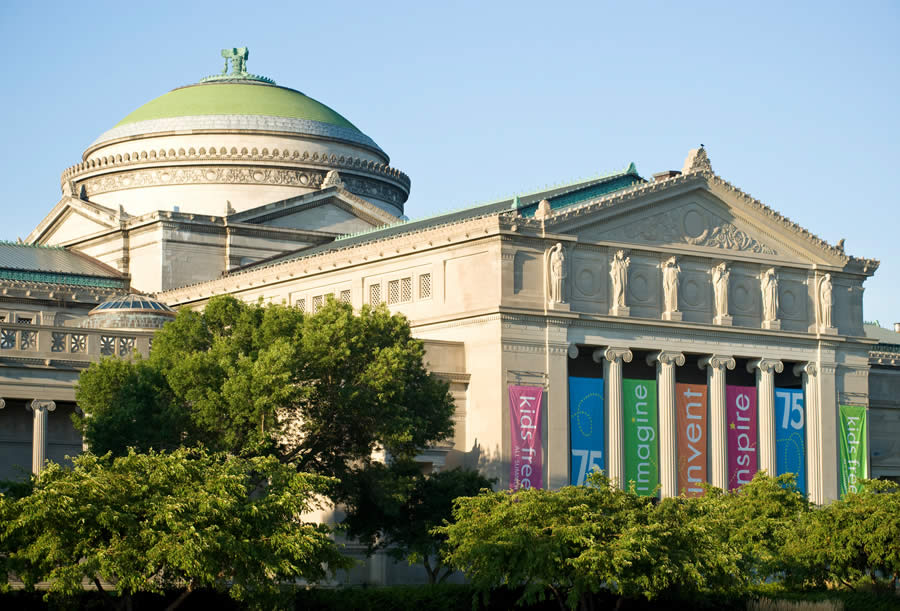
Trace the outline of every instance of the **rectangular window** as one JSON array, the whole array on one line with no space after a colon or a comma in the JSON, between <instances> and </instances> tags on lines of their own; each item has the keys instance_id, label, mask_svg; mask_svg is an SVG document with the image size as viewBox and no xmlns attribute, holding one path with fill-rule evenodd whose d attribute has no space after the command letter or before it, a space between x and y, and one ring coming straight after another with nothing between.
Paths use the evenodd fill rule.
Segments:
<instances>
[{"instance_id":1,"label":"rectangular window","mask_svg":"<svg viewBox=\"0 0 900 611\"><path fill-rule=\"evenodd\" d=\"M369 303L372 305L377 305L382 302L381 295L381 284L370 284L369 291Z\"/></svg>"},{"instance_id":2,"label":"rectangular window","mask_svg":"<svg viewBox=\"0 0 900 611\"><path fill-rule=\"evenodd\" d=\"M342 290L340 293L340 302L343 303L347 304L351 303L351 290Z\"/></svg>"},{"instance_id":3,"label":"rectangular window","mask_svg":"<svg viewBox=\"0 0 900 611\"><path fill-rule=\"evenodd\" d=\"M391 280L388 284L388 304L394 304L399 301L400 293L400 284L399 280Z\"/></svg>"},{"instance_id":4,"label":"rectangular window","mask_svg":"<svg viewBox=\"0 0 900 611\"><path fill-rule=\"evenodd\" d=\"M295 305L296 308L304 312L306 311L306 302L305 298L301 298L301 299L296 300Z\"/></svg>"},{"instance_id":5,"label":"rectangular window","mask_svg":"<svg viewBox=\"0 0 900 611\"><path fill-rule=\"evenodd\" d=\"M313 296L313 313L318 312L322 306L324 301L324 295Z\"/></svg>"},{"instance_id":6,"label":"rectangular window","mask_svg":"<svg viewBox=\"0 0 900 611\"><path fill-rule=\"evenodd\" d=\"M431 274L429 273L419 274L419 298L424 299L431 298Z\"/></svg>"},{"instance_id":7,"label":"rectangular window","mask_svg":"<svg viewBox=\"0 0 900 611\"><path fill-rule=\"evenodd\" d=\"M33 323L33 318L29 317L25 317L19 316L17 318L17 323L20 324L27 324L29 325Z\"/></svg>"},{"instance_id":8,"label":"rectangular window","mask_svg":"<svg viewBox=\"0 0 900 611\"><path fill-rule=\"evenodd\" d=\"M401 278L400 285L400 301L405 303L406 302L412 302L412 277Z\"/></svg>"}]
</instances>

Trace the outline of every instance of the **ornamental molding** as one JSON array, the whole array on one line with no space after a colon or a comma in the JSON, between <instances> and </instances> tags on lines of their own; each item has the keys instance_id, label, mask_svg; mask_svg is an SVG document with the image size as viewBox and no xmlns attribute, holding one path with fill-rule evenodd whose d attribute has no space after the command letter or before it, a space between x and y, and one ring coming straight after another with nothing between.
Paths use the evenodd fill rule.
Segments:
<instances>
[{"instance_id":1,"label":"ornamental molding","mask_svg":"<svg viewBox=\"0 0 900 611\"><path fill-rule=\"evenodd\" d=\"M811 378L816 376L818 372L818 368L816 362L809 362L805 363L801 363L797 364L793 367L793 375L798 376L805 374Z\"/></svg>"},{"instance_id":2,"label":"ornamental molding","mask_svg":"<svg viewBox=\"0 0 900 611\"><path fill-rule=\"evenodd\" d=\"M271 185L316 189L322 188L327 171L256 166L191 166L183 168L152 168L106 174L84 180L79 183L88 198L102 193L147 187L192 184L248 184ZM378 198L399 206L405 202L406 195L401 189L377 180L347 175L341 185L345 190L358 195Z\"/></svg>"},{"instance_id":3,"label":"ornamental molding","mask_svg":"<svg viewBox=\"0 0 900 611\"><path fill-rule=\"evenodd\" d=\"M26 406L29 411L37 412L45 410L51 412L55 411L56 407L56 403L51 400L43 400L35 399Z\"/></svg>"},{"instance_id":4,"label":"ornamental molding","mask_svg":"<svg viewBox=\"0 0 900 611\"><path fill-rule=\"evenodd\" d=\"M683 366L685 362L685 356L682 352L670 351L664 351L666 350L647 355L646 360L647 364L651 366L657 362L663 365L672 365Z\"/></svg>"},{"instance_id":5,"label":"ornamental molding","mask_svg":"<svg viewBox=\"0 0 900 611\"><path fill-rule=\"evenodd\" d=\"M736 362L732 356L726 355L710 355L710 356L702 358L698 362L698 367L702 370L708 367L713 369L722 370L735 370Z\"/></svg>"},{"instance_id":6,"label":"ornamental molding","mask_svg":"<svg viewBox=\"0 0 900 611\"><path fill-rule=\"evenodd\" d=\"M749 373L753 373L757 369L762 372L767 374L776 373L782 373L784 369L783 361L775 359L762 358L747 362L746 368Z\"/></svg>"},{"instance_id":7,"label":"ornamental molding","mask_svg":"<svg viewBox=\"0 0 900 611\"><path fill-rule=\"evenodd\" d=\"M183 148L175 149L142 150L128 153L96 157L69 167L61 174L61 187L65 189L68 181L83 174L110 168L121 169L143 164L163 162L195 162L199 161L228 162L265 162L309 165L360 171L374 174L397 181L408 192L411 184L408 176L400 170L387 165L356 157L305 151L282 149L258 149L215 147L195 149L191 147L187 151Z\"/></svg>"},{"instance_id":8,"label":"ornamental molding","mask_svg":"<svg viewBox=\"0 0 900 611\"><path fill-rule=\"evenodd\" d=\"M650 242L668 242L770 255L777 255L776 251L730 223L719 218L698 206L689 205L642 219L632 225L625 227L624 233L627 240L638 238ZM697 235L691 236L686 230L689 214L702 220L703 227L698 228Z\"/></svg>"}]
</instances>

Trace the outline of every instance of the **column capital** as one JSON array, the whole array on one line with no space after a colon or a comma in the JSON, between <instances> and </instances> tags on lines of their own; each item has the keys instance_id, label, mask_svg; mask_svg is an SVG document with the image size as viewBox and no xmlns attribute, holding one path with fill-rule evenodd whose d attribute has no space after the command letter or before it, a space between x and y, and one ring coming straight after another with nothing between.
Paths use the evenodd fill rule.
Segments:
<instances>
[{"instance_id":1,"label":"column capital","mask_svg":"<svg viewBox=\"0 0 900 611\"><path fill-rule=\"evenodd\" d=\"M713 369L723 369L734 370L736 364L735 360L732 356L724 355L712 355L701 358L698 362L698 366L701 370L709 367Z\"/></svg>"},{"instance_id":2,"label":"column capital","mask_svg":"<svg viewBox=\"0 0 900 611\"><path fill-rule=\"evenodd\" d=\"M746 368L749 373L753 373L757 369L764 373L770 373L774 372L779 373L783 372L784 366L782 360L774 359L761 358L754 360L748 362Z\"/></svg>"},{"instance_id":3,"label":"column capital","mask_svg":"<svg viewBox=\"0 0 900 611\"><path fill-rule=\"evenodd\" d=\"M604 359L612 363L616 362L618 360L628 363L632 361L633 357L632 351L626 347L611 347L595 350L593 354L593 358L595 362L600 363Z\"/></svg>"},{"instance_id":4,"label":"column capital","mask_svg":"<svg viewBox=\"0 0 900 611\"><path fill-rule=\"evenodd\" d=\"M818 368L815 362L808 362L806 363L800 363L796 364L793 368L793 373L795 376L799 376L804 373L811 377L816 376L818 372Z\"/></svg>"},{"instance_id":5,"label":"column capital","mask_svg":"<svg viewBox=\"0 0 900 611\"><path fill-rule=\"evenodd\" d=\"M4 409L6 405L5 399L1 398L0 399L0 409Z\"/></svg>"},{"instance_id":6,"label":"column capital","mask_svg":"<svg viewBox=\"0 0 900 611\"><path fill-rule=\"evenodd\" d=\"M43 400L35 399L26 406L27 410L36 412L41 410L45 410L51 412L56 409L56 403L51 400Z\"/></svg>"},{"instance_id":7,"label":"column capital","mask_svg":"<svg viewBox=\"0 0 900 611\"><path fill-rule=\"evenodd\" d=\"M660 351L646 356L646 361L648 365L652 365L657 362L666 365L670 365L674 364L680 366L684 365L685 361L684 353L672 351Z\"/></svg>"}]
</instances>

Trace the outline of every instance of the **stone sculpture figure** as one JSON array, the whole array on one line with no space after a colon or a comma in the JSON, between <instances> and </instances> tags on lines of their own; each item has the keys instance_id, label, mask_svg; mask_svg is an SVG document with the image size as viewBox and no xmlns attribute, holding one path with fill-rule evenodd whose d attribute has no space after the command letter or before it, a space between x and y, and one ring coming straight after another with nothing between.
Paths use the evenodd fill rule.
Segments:
<instances>
[{"instance_id":1,"label":"stone sculpture figure","mask_svg":"<svg viewBox=\"0 0 900 611\"><path fill-rule=\"evenodd\" d=\"M715 317L720 318L728 316L728 294L730 271L724 262L720 262L712 271L714 295L715 301Z\"/></svg>"},{"instance_id":2,"label":"stone sculpture figure","mask_svg":"<svg viewBox=\"0 0 900 611\"><path fill-rule=\"evenodd\" d=\"M830 273L826 273L824 277L820 280L817 295L818 306L817 309L819 327L822 329L832 328L833 287L832 281Z\"/></svg>"},{"instance_id":3,"label":"stone sculpture figure","mask_svg":"<svg viewBox=\"0 0 900 611\"><path fill-rule=\"evenodd\" d=\"M620 250L615 253L614 259L611 264L610 275L612 282L612 304L614 309L625 308L625 294L627 279L627 270L630 264L630 257L625 257L624 250Z\"/></svg>"},{"instance_id":4,"label":"stone sculpture figure","mask_svg":"<svg viewBox=\"0 0 900 611\"><path fill-rule=\"evenodd\" d=\"M225 63L222 74L224 75L228 73L228 67L229 59L231 62L231 75L241 75L246 74L246 63L249 56L249 51L247 47L221 49L221 56L225 59Z\"/></svg>"},{"instance_id":5,"label":"stone sculpture figure","mask_svg":"<svg viewBox=\"0 0 900 611\"><path fill-rule=\"evenodd\" d=\"M567 275L565 249L561 243L558 243L549 250L549 261L550 299L551 303L565 303L564 282Z\"/></svg>"},{"instance_id":6,"label":"stone sculpture figure","mask_svg":"<svg viewBox=\"0 0 900 611\"><path fill-rule=\"evenodd\" d=\"M777 319L778 299L778 283L776 273L774 268L770 268L764 272L761 282L763 313L763 321L774 321Z\"/></svg>"},{"instance_id":7,"label":"stone sculpture figure","mask_svg":"<svg viewBox=\"0 0 900 611\"><path fill-rule=\"evenodd\" d=\"M680 268L677 263L677 259L673 256L668 259L664 264L663 269L663 283L665 312L678 312L678 293Z\"/></svg>"}]
</instances>

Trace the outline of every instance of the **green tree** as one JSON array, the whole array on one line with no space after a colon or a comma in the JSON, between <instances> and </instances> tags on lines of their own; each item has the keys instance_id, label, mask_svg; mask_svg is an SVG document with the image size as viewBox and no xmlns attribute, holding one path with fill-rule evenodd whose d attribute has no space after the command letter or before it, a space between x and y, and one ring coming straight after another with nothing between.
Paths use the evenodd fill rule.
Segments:
<instances>
[{"instance_id":1,"label":"green tree","mask_svg":"<svg viewBox=\"0 0 900 611\"><path fill-rule=\"evenodd\" d=\"M496 482L473 470L457 469L427 474L423 473L419 465L411 461L369 470L356 500L359 504L345 523L349 535L368 544L370 554L380 548L396 560L423 565L431 584L442 583L454 571L442 563L440 552L447 536L433 530L452 519L454 500L460 497L473 496L490 487Z\"/></svg>"},{"instance_id":2,"label":"green tree","mask_svg":"<svg viewBox=\"0 0 900 611\"><path fill-rule=\"evenodd\" d=\"M178 604L197 588L227 589L232 597L250 604L269 606L279 597L281 581L299 578L317 582L330 571L349 567L350 561L339 553L327 527L303 522L301 516L315 507L314 499L327 492L333 481L319 476L300 473L272 457L240 458L180 448L174 452L129 453L122 457L83 455L75 459L71 469L51 464L35 479L33 494L17 499L0 497L0 548L7 553L6 564L31 588L39 581L50 581L50 595L74 595L82 591L82 578L90 579L102 590L101 580L110 580L121 595L129 596L136 592L162 592L167 589L184 588Z\"/></svg>"},{"instance_id":3,"label":"green tree","mask_svg":"<svg viewBox=\"0 0 900 611\"><path fill-rule=\"evenodd\" d=\"M706 494L694 501L705 516L705 520L721 538L722 545L739 553L737 577L753 583L761 583L774 576L779 576L791 570L784 547L795 535L799 522L809 510L809 504L805 497L797 488L792 473L770 478L764 471L759 471L749 483L727 493L715 488L708 488Z\"/></svg>"},{"instance_id":4,"label":"green tree","mask_svg":"<svg viewBox=\"0 0 900 611\"><path fill-rule=\"evenodd\" d=\"M740 577L742 551L722 535L724 498L708 501L679 497L658 501L612 487L603 474L593 474L587 486L567 487L555 492L540 490L490 493L456 500L453 522L436 530L448 536L444 554L446 563L462 571L485 596L493 589L504 585L523 588L522 602L530 603L552 593L561 608L588 605L593 595L603 591L628 598L656 599L662 597L691 599L711 593L739 595L747 591L748 581Z\"/></svg>"},{"instance_id":5,"label":"green tree","mask_svg":"<svg viewBox=\"0 0 900 611\"><path fill-rule=\"evenodd\" d=\"M229 296L212 298L203 312L183 310L156 335L150 357L144 361L95 364L85 374L78 390L78 402L89 416L82 425L96 452L122 453L127 446L162 447L203 444L213 449L241 455L274 455L304 471L338 478L341 483L332 489L332 499L354 507L364 473L378 463L376 451L385 451L399 463L412 459L423 448L451 435L454 406L446 385L424 370L424 344L412 337L408 323L402 315L391 315L385 307L364 307L358 312L332 299L313 316L279 305L245 304ZM172 413L187 415L190 421L170 428L161 427L153 440L145 441L141 424L149 413L168 424ZM132 392L130 384L146 367L148 379L159 386L146 393ZM139 403L118 416L121 404Z\"/></svg>"},{"instance_id":6,"label":"green tree","mask_svg":"<svg viewBox=\"0 0 900 611\"><path fill-rule=\"evenodd\" d=\"M875 480L865 480L861 492L848 494L844 498L810 512L804 516L786 546L786 553L795 564L794 581L820 585L830 582L852 588L863 578L877 583L878 575L890 579L894 587L900 575L900 489L895 483Z\"/></svg>"}]
</instances>

